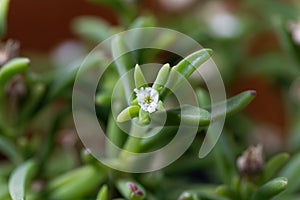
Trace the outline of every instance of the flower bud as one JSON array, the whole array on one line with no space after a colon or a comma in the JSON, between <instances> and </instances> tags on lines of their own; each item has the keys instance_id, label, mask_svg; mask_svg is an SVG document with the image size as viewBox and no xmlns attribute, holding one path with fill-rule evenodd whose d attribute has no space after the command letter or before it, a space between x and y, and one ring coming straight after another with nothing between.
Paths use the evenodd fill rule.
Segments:
<instances>
[{"instance_id":1,"label":"flower bud","mask_svg":"<svg viewBox=\"0 0 300 200\"><path fill-rule=\"evenodd\" d=\"M256 146L252 146L245 151L242 156L239 157L237 161L237 166L240 173L247 175L256 175L260 173L263 169L264 165L264 162L262 154L262 146L260 145Z\"/></svg>"}]
</instances>

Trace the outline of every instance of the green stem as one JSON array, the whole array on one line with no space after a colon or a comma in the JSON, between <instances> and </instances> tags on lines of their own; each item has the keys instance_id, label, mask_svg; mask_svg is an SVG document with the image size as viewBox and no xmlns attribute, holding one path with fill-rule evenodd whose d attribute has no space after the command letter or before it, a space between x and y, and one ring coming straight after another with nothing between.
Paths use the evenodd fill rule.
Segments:
<instances>
[{"instance_id":1,"label":"green stem","mask_svg":"<svg viewBox=\"0 0 300 200\"><path fill-rule=\"evenodd\" d=\"M121 148L124 144L127 137L127 136L128 135L121 131L121 130L117 125L113 116L111 114L108 121L107 130L107 136L111 142L112 143L117 146ZM109 155L109 157L115 157L117 156L119 151L112 145L108 144L107 147L107 151Z\"/></svg>"},{"instance_id":2,"label":"green stem","mask_svg":"<svg viewBox=\"0 0 300 200\"><path fill-rule=\"evenodd\" d=\"M139 125L135 122L133 122L131 128L130 132L130 136L128 138L125 144L123 150L131 152L136 153L140 152L142 144L142 138L145 134L146 132L146 128Z\"/></svg>"}]
</instances>

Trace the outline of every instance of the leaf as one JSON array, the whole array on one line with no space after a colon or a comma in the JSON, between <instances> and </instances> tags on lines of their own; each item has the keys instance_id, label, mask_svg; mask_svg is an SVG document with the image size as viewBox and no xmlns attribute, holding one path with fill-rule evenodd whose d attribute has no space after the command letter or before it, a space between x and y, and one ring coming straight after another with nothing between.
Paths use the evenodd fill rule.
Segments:
<instances>
[{"instance_id":1,"label":"leaf","mask_svg":"<svg viewBox=\"0 0 300 200\"><path fill-rule=\"evenodd\" d=\"M210 49L202 49L200 50L195 52L191 54L178 63L176 66L171 69L170 74L165 86L161 92L159 96L163 99L171 93L170 91L172 91L178 87L179 85L183 80L185 78L187 79L194 71L209 59L212 55L213 51Z\"/></svg>"},{"instance_id":2,"label":"leaf","mask_svg":"<svg viewBox=\"0 0 300 200\"><path fill-rule=\"evenodd\" d=\"M154 27L156 23L154 18L150 16L144 17L146 16L141 16L139 17L132 22L129 28L131 29L138 28L153 27Z\"/></svg>"},{"instance_id":3,"label":"leaf","mask_svg":"<svg viewBox=\"0 0 300 200\"><path fill-rule=\"evenodd\" d=\"M120 36L115 36L112 40L112 53L114 61L115 61L115 65L119 75L122 79L126 96L126 97L129 101L131 94L134 88L134 83L130 77L131 76L126 76L122 77L124 75L136 65L135 61L131 52L130 51L129 47L127 45Z\"/></svg>"},{"instance_id":4,"label":"leaf","mask_svg":"<svg viewBox=\"0 0 300 200\"><path fill-rule=\"evenodd\" d=\"M170 65L168 64L164 64L158 73L157 77L154 82L152 88L158 91L160 91L165 84L169 75L170 69Z\"/></svg>"},{"instance_id":5,"label":"leaf","mask_svg":"<svg viewBox=\"0 0 300 200\"><path fill-rule=\"evenodd\" d=\"M139 65L137 63L135 67L134 74L135 86L136 88L145 87L147 86L147 82Z\"/></svg>"},{"instance_id":6,"label":"leaf","mask_svg":"<svg viewBox=\"0 0 300 200\"><path fill-rule=\"evenodd\" d=\"M36 168L36 162L32 160L29 160L21 165L15 170L13 172L9 180L9 192L11 196L12 200L24 200L26 195L26 187Z\"/></svg>"},{"instance_id":7,"label":"leaf","mask_svg":"<svg viewBox=\"0 0 300 200\"><path fill-rule=\"evenodd\" d=\"M205 107L209 107L211 103L210 100L209 93L205 90L201 88L199 89L197 89L196 92L197 97L198 101L200 107L205 108Z\"/></svg>"},{"instance_id":8,"label":"leaf","mask_svg":"<svg viewBox=\"0 0 300 200\"><path fill-rule=\"evenodd\" d=\"M22 124L23 123L28 123L27 119L28 120L32 120L33 117L36 112L37 111L41 101L42 101L46 90L45 85L41 83L38 83L33 86L29 96L28 97L23 107L20 116Z\"/></svg>"},{"instance_id":9,"label":"leaf","mask_svg":"<svg viewBox=\"0 0 300 200\"><path fill-rule=\"evenodd\" d=\"M287 27L287 21L285 20L281 17L278 16L273 18L273 22L275 25L281 44L286 52L289 54L287 55L292 55L295 60L299 63L300 63L300 58L299 53L300 55L300 50L299 46L296 45L292 37L291 33L288 32Z\"/></svg>"},{"instance_id":10,"label":"leaf","mask_svg":"<svg viewBox=\"0 0 300 200\"><path fill-rule=\"evenodd\" d=\"M14 76L17 74L24 72L28 68L30 61L28 58L14 58L5 64L0 70L0 87L3 88L7 82L8 81Z\"/></svg>"},{"instance_id":11,"label":"leaf","mask_svg":"<svg viewBox=\"0 0 300 200\"><path fill-rule=\"evenodd\" d=\"M146 137L142 139L141 146L141 152L149 151L153 151L161 148L170 142L174 137L177 133L178 129L178 127L172 126L164 126L158 133L156 129L152 129L155 134L150 133L152 132L147 133L152 136L150 137ZM157 128L160 129L160 127Z\"/></svg>"},{"instance_id":12,"label":"leaf","mask_svg":"<svg viewBox=\"0 0 300 200\"><path fill-rule=\"evenodd\" d=\"M283 177L278 177L280 178L276 178L268 182L262 186L253 194L251 199L254 200L263 200L270 199L274 197L283 191L287 188L288 182L287 178Z\"/></svg>"},{"instance_id":13,"label":"leaf","mask_svg":"<svg viewBox=\"0 0 300 200\"><path fill-rule=\"evenodd\" d=\"M211 119L211 115L210 114L207 110L197 107L189 105L183 105L179 108L177 108L171 109L166 111L167 117L166 123L163 125L168 126L179 126L181 122L182 123L187 125L196 126L205 126L209 124ZM161 119L164 114L164 111L159 111L154 113L153 112L151 119L154 123L160 124L161 123Z\"/></svg>"},{"instance_id":14,"label":"leaf","mask_svg":"<svg viewBox=\"0 0 300 200\"><path fill-rule=\"evenodd\" d=\"M94 42L98 43L106 39L112 35L113 33L110 26L105 21L100 18L92 17L88 16L84 16L78 18L73 21L72 27L75 33L84 38Z\"/></svg>"},{"instance_id":15,"label":"leaf","mask_svg":"<svg viewBox=\"0 0 300 200\"><path fill-rule=\"evenodd\" d=\"M68 200L79 199L86 195L90 193L91 190L95 189L99 184L105 180L106 176L102 171L95 167L90 165L87 165L62 175L56 178L50 182L46 189L49 199L56 200Z\"/></svg>"},{"instance_id":16,"label":"leaf","mask_svg":"<svg viewBox=\"0 0 300 200\"><path fill-rule=\"evenodd\" d=\"M107 185L103 185L99 192L97 196L97 200L108 200L108 190Z\"/></svg>"},{"instance_id":17,"label":"leaf","mask_svg":"<svg viewBox=\"0 0 300 200\"><path fill-rule=\"evenodd\" d=\"M4 137L0 135L0 147L1 153L5 154L7 157L8 158L12 160L15 164L17 164L21 163L23 159L18 151L15 147L16 146Z\"/></svg>"},{"instance_id":18,"label":"leaf","mask_svg":"<svg viewBox=\"0 0 300 200\"><path fill-rule=\"evenodd\" d=\"M277 155L276 155L273 157L266 163L261 176L260 181L262 183L267 181L271 178L286 164L290 157L289 154L285 153L281 153Z\"/></svg>"},{"instance_id":19,"label":"leaf","mask_svg":"<svg viewBox=\"0 0 300 200\"><path fill-rule=\"evenodd\" d=\"M10 1L8 0L0 0L0 39L5 35L6 29L6 21L9 4Z\"/></svg>"},{"instance_id":20,"label":"leaf","mask_svg":"<svg viewBox=\"0 0 300 200\"><path fill-rule=\"evenodd\" d=\"M121 123L132 119L133 118L137 117L139 113L140 109L140 107L135 105L131 106L130 106L126 108L122 111L121 112L118 116L116 121Z\"/></svg>"},{"instance_id":21,"label":"leaf","mask_svg":"<svg viewBox=\"0 0 300 200\"><path fill-rule=\"evenodd\" d=\"M221 105L225 103L227 104L226 111L226 117L227 117L231 116L239 112L245 108L254 98L256 95L256 91L252 90L248 90L226 100L226 102L219 103L214 106L216 106L216 110L218 110L218 106L223 106ZM217 119L218 115L222 115L224 113L218 113L217 116L213 116Z\"/></svg>"},{"instance_id":22,"label":"leaf","mask_svg":"<svg viewBox=\"0 0 300 200\"><path fill-rule=\"evenodd\" d=\"M56 98L60 96L65 94L66 90L70 88L70 87L74 82L78 75L79 76L78 80L81 85L83 81L83 80L79 79L81 78L85 75L90 73L92 69L98 69L100 64L105 66L106 62L106 61L102 54L94 52L91 52L88 58L90 59L86 59L84 63L81 57L77 59L68 66L64 67L65 68L60 68L53 73L52 81L49 87L49 90L47 94L46 99L47 102L51 102Z\"/></svg>"},{"instance_id":23,"label":"leaf","mask_svg":"<svg viewBox=\"0 0 300 200\"><path fill-rule=\"evenodd\" d=\"M187 78L188 77L200 66L204 63L212 56L213 52L211 49L202 49L200 50L195 52L191 54L178 63L175 67L176 71L177 71Z\"/></svg>"},{"instance_id":24,"label":"leaf","mask_svg":"<svg viewBox=\"0 0 300 200\"><path fill-rule=\"evenodd\" d=\"M227 197L231 199L236 199L236 195L232 189L233 188L228 187L230 186L224 185L222 185L216 188L216 193L218 196L222 196Z\"/></svg>"},{"instance_id":25,"label":"leaf","mask_svg":"<svg viewBox=\"0 0 300 200\"><path fill-rule=\"evenodd\" d=\"M300 169L300 154L296 154L290 159L288 163L284 166L282 170L280 171L279 176L283 176L288 178L287 179L289 180L289 185L286 191L286 193L291 193L295 191L299 190L300 186L300 181L299 177Z\"/></svg>"},{"instance_id":26,"label":"leaf","mask_svg":"<svg viewBox=\"0 0 300 200\"><path fill-rule=\"evenodd\" d=\"M10 199L9 191L8 190L8 186L6 182L0 179L0 200L6 200ZM0 178L2 178L1 176Z\"/></svg>"}]
</instances>

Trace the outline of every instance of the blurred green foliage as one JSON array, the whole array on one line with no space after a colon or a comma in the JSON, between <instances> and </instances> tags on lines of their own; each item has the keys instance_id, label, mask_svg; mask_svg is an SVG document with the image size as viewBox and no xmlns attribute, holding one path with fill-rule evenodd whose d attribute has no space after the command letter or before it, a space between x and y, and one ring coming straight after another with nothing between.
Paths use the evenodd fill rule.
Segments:
<instances>
[{"instance_id":1,"label":"blurred green foliage","mask_svg":"<svg viewBox=\"0 0 300 200\"><path fill-rule=\"evenodd\" d=\"M258 123L241 112L254 98L254 91L249 90L228 99L227 119L223 133L213 151L203 159L197 159L198 150L210 118L209 95L203 85L194 85L201 108L189 108L189 119L194 119L200 111L205 112L207 116L199 126L199 132L193 144L181 158L166 168L155 172L140 174L131 174L119 172L101 165L77 140L71 118L71 110L72 86L81 61L85 57L84 53L68 66L55 66L42 74L30 69L36 63L30 63L30 59L18 57L6 60L7 49L0 47L0 200L41 199L57 200L110 199L135 199L226 200L258 200L262 199L295 200L300 199L300 114L300 85L299 81L300 67L300 35L300 3L296 1L249 0L237 1L196 1L189 7L174 13L165 10L162 16L149 9L145 15L140 11L144 1L103 0L94 0L92 2L112 7L119 18L119 25L112 26L98 17L84 16L74 20L72 27L75 33L84 41L83 52L87 52L96 45L114 34L132 28L139 28L157 26L171 28L189 35L201 44L214 50L214 58L218 65L227 88L231 93L238 81L254 77L261 77L273 86L282 98L288 122L285 135L286 143L275 153L266 151L265 156L255 154L249 149L243 153L252 144L251 135ZM120 76L135 66L137 60L141 63L152 62L156 59L161 59L158 52L135 52L120 58L109 71L97 90L96 105L99 119L107 128L107 135L113 143L120 147L136 152L144 152L156 150L167 143L175 136L180 108L169 109L170 123L176 127L162 129L163 134L142 140L131 140L117 125L109 111L113 87ZM174 69L189 78L193 69L186 60L195 61L203 54L196 52L182 60ZM7 10L9 1L0 0L0 39L5 35ZM126 48L130 48L120 38L115 41L113 50L116 54ZM92 66L106 62L105 58L96 58L88 65ZM171 56L166 59L172 66L178 64L178 59ZM171 41L166 35L160 42L162 47ZM52 66L48 56L40 65ZM138 42L138 36L130 42ZM116 152L108 150L114 157ZM239 165L238 160L246 164ZM127 84L134 84L128 80ZM128 103L124 97L124 104Z\"/></svg>"}]
</instances>

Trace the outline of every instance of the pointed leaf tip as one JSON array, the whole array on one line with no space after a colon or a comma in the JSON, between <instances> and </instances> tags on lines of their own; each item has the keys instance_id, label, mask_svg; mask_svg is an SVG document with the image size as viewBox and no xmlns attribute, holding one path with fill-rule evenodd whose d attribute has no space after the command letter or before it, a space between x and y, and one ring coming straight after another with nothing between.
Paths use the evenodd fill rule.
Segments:
<instances>
[{"instance_id":1,"label":"pointed leaf tip","mask_svg":"<svg viewBox=\"0 0 300 200\"><path fill-rule=\"evenodd\" d=\"M249 91L251 95L256 96L257 94L256 90L251 90Z\"/></svg>"},{"instance_id":2,"label":"pointed leaf tip","mask_svg":"<svg viewBox=\"0 0 300 200\"><path fill-rule=\"evenodd\" d=\"M139 65L137 63L135 66L134 75L134 79L136 88L141 88L139 87L147 86L147 82Z\"/></svg>"},{"instance_id":3,"label":"pointed leaf tip","mask_svg":"<svg viewBox=\"0 0 300 200\"><path fill-rule=\"evenodd\" d=\"M140 108L139 106L133 105L134 106L130 106L126 108L122 111L121 112L117 117L117 122L121 123L132 119L132 118L137 117L139 112Z\"/></svg>"}]
</instances>

